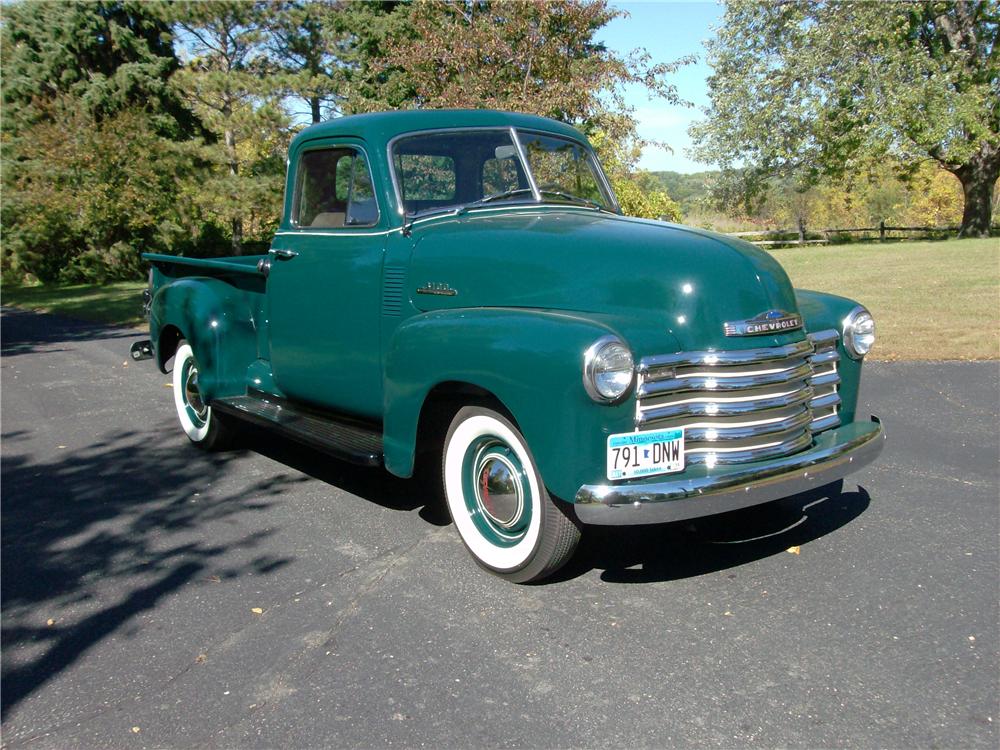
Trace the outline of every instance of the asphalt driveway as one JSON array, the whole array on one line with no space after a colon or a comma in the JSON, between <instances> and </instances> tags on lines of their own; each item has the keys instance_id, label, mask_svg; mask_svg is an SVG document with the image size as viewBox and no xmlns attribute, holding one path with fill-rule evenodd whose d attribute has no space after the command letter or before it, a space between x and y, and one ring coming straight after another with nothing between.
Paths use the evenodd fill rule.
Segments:
<instances>
[{"instance_id":1,"label":"asphalt driveway","mask_svg":"<svg viewBox=\"0 0 1000 750\"><path fill-rule=\"evenodd\" d=\"M890 439L879 462L848 479L840 495L790 498L761 509L669 526L598 531L590 535L571 566L550 584L517 587L480 572L420 486L340 462L248 429L246 451L208 456L189 446L175 422L169 380L150 363L126 363L133 333L5 309L2 320L2 742L11 748L406 747L998 747L998 582L1000 370L997 363L872 363L866 368L862 407L882 416Z\"/></svg>"}]
</instances>

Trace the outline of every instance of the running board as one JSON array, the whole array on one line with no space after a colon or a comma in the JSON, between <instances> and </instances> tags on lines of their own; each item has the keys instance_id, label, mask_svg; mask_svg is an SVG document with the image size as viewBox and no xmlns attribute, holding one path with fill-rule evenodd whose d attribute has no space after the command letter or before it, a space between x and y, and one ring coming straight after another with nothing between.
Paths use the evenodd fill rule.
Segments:
<instances>
[{"instance_id":1,"label":"running board","mask_svg":"<svg viewBox=\"0 0 1000 750\"><path fill-rule=\"evenodd\" d=\"M350 418L320 414L267 394L252 392L248 395L212 400L211 407L221 413L252 422L270 429L275 429L289 438L350 462L370 466L381 466L383 462L383 444L381 432L374 427Z\"/></svg>"}]
</instances>

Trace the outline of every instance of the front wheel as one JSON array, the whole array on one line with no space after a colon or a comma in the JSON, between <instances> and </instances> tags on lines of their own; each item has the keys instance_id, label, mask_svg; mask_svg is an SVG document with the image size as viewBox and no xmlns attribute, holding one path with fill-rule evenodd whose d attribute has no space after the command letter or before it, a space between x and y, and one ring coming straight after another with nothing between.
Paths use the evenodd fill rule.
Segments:
<instances>
[{"instance_id":1,"label":"front wheel","mask_svg":"<svg viewBox=\"0 0 1000 750\"><path fill-rule=\"evenodd\" d=\"M176 410L182 428L192 443L205 450L222 450L232 443L231 432L227 426L203 399L199 385L199 368L191 347L185 340L181 340L175 354L173 372L173 391Z\"/></svg>"},{"instance_id":2,"label":"front wheel","mask_svg":"<svg viewBox=\"0 0 1000 750\"><path fill-rule=\"evenodd\" d=\"M482 407L463 407L455 416L446 436L443 459L443 479L447 505L460 537L478 564L496 574L517 583L526 583L551 575L570 559L580 539L579 528L549 496L525 441L515 426L500 414Z\"/></svg>"}]
</instances>

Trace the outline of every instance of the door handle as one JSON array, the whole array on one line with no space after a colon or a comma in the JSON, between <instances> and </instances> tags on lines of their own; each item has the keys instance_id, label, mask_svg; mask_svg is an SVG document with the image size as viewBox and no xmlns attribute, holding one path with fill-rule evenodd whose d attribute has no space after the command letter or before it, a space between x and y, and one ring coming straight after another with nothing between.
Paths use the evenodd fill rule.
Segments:
<instances>
[{"instance_id":1,"label":"door handle","mask_svg":"<svg viewBox=\"0 0 1000 750\"><path fill-rule=\"evenodd\" d=\"M287 249L279 249L271 248L268 253L279 259L284 260L289 260L299 255L298 252Z\"/></svg>"}]
</instances>

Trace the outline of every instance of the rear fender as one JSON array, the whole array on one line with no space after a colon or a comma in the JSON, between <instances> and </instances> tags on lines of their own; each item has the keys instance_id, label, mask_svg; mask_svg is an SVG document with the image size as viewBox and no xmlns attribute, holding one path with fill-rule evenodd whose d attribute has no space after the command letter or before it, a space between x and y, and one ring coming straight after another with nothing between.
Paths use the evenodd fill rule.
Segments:
<instances>
[{"instance_id":1,"label":"rear fender","mask_svg":"<svg viewBox=\"0 0 1000 750\"><path fill-rule=\"evenodd\" d=\"M207 277L187 277L172 281L157 289L153 296L150 311L150 332L157 360L162 366L173 352L160 352L161 332L175 327L191 346L199 365L199 386L206 399L243 394L246 387L246 373L249 365L258 358L257 327L248 293L225 282ZM170 344L170 336L162 336L162 342L165 347Z\"/></svg>"}]
</instances>

